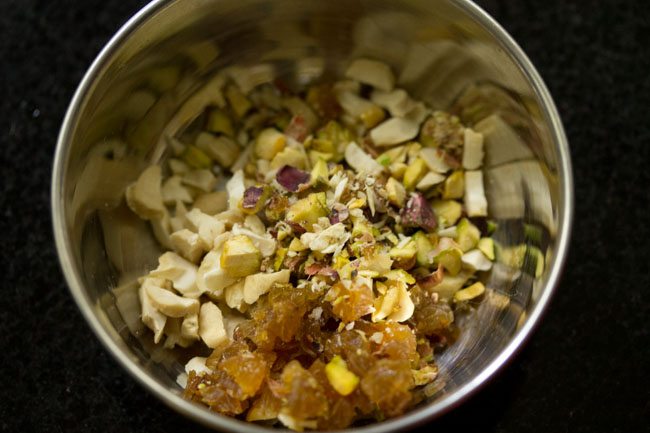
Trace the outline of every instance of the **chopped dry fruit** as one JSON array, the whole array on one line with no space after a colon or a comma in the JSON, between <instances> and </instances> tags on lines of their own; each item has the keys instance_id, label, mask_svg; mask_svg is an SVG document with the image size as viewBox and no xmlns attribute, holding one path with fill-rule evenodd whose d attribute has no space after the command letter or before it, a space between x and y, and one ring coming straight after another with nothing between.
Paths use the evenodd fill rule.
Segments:
<instances>
[{"instance_id":1,"label":"chopped dry fruit","mask_svg":"<svg viewBox=\"0 0 650 433\"><path fill-rule=\"evenodd\" d=\"M227 68L206 88L214 94L199 96L203 102L185 129L175 124L166 140L174 157L146 169L125 192L128 207L151 224L165 251L157 267L139 280L141 319L158 345L187 348L185 397L218 413L268 425L283 425L294 430L336 430L373 419L380 420L405 414L433 389L437 389L437 354L459 337L455 317L482 302L494 302L495 295L481 284L496 260L539 277L544 272L544 257L538 248L524 246L501 247L489 237L494 230L477 223L489 215L481 170L484 155L483 136L461 124L458 118L441 111L433 112L402 89L394 89L395 77L389 66L375 60L357 59L346 72L348 80L314 85L295 95L279 82L271 84L275 71L268 65ZM194 356L210 349L209 357Z\"/></svg>"},{"instance_id":2,"label":"chopped dry fruit","mask_svg":"<svg viewBox=\"0 0 650 433\"><path fill-rule=\"evenodd\" d=\"M244 277L258 271L261 263L261 253L255 246L249 237L244 235L236 235L224 242L223 251L221 255L221 268L225 270L227 274L233 277Z\"/></svg>"}]
</instances>

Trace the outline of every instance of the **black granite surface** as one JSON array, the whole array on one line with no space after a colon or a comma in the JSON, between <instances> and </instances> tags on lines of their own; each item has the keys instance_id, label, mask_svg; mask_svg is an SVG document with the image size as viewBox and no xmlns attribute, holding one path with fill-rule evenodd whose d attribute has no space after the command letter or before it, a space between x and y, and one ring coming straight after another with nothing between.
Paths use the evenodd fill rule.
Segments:
<instances>
[{"instance_id":1,"label":"black granite surface","mask_svg":"<svg viewBox=\"0 0 650 433\"><path fill-rule=\"evenodd\" d=\"M478 2L497 18L527 52L545 80L559 107L570 141L575 173L576 221L570 254L563 280L541 327L513 363L492 383L459 409L419 431L544 432L649 432L650 411L649 350L650 291L649 264L650 179L650 48L642 42L650 32L650 12L646 1L602 0L483 0ZM0 430L10 432L175 432L204 430L162 405L127 376L97 341L80 315L63 281L54 249L49 216L50 173L57 132L68 103L85 70L106 41L144 2L119 0L0 0L0 287Z\"/></svg>"}]
</instances>

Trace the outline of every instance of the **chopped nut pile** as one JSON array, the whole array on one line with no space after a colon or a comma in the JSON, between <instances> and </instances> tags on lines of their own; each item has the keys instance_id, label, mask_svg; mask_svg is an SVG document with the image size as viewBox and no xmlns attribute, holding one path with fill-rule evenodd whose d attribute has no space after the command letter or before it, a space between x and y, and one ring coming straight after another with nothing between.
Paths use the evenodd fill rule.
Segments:
<instances>
[{"instance_id":1,"label":"chopped nut pile","mask_svg":"<svg viewBox=\"0 0 650 433\"><path fill-rule=\"evenodd\" d=\"M159 266L139 280L142 320L153 333L154 341L168 347L203 347L206 356L192 358L186 365L185 397L220 413L251 421L278 422L294 430L343 428L360 419L383 419L400 415L426 397L426 385L437 379L435 354L454 341L459 331L454 324L455 309L481 297L487 291L479 277L493 266L494 244L486 230L487 203L482 186L483 136L461 124L458 118L442 111L433 112L396 85L389 66L367 58L352 62L343 81L314 85L299 94L290 94L284 86L267 84L242 89L226 75L211 81L201 114L167 139L170 155L162 166L149 166L125 193L131 211L150 222L155 236L167 251L159 259Z\"/></svg>"}]
</instances>

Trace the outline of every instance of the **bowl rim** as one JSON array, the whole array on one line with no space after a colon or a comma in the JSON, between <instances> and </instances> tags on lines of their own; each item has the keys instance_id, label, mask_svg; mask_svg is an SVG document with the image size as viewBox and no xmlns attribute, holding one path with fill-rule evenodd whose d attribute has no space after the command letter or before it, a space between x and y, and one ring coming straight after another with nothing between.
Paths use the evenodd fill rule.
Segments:
<instances>
[{"instance_id":1,"label":"bowl rim","mask_svg":"<svg viewBox=\"0 0 650 433\"><path fill-rule=\"evenodd\" d=\"M558 201L558 230L554 261L546 280L545 289L529 314L525 323L497 356L476 376L452 393L397 418L365 426L342 430L369 433L381 433L411 429L446 413L476 393L512 360L537 327L557 287L567 258L574 211L574 198L573 179L569 146L559 114L545 83L525 53L509 34L485 11L470 0L450 0L460 9L491 34L516 64L529 82L541 104L545 119L550 126L559 159L558 170L560 186ZM197 404L185 400L178 394L172 392L149 375L120 348L95 314L91 300L83 288L83 280L73 263L73 254L66 228L63 196L63 176L67 170L69 146L83 101L92 90L95 78L103 71L123 42L151 17L176 0L152 0L121 26L99 53L85 74L74 94L64 118L58 138L52 172L51 205L53 228L56 247L61 267L70 292L83 316L98 339L118 363L145 388L170 408L207 427L228 431L250 433L268 432L272 429L210 412Z\"/></svg>"}]
</instances>

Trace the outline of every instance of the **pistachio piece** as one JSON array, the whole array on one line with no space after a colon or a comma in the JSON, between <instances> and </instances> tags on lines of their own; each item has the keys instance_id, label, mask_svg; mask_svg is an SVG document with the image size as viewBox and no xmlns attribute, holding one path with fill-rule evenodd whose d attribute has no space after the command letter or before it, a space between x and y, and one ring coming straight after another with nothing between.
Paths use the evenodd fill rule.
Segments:
<instances>
[{"instance_id":1,"label":"pistachio piece","mask_svg":"<svg viewBox=\"0 0 650 433\"><path fill-rule=\"evenodd\" d=\"M403 183L405 188L410 191L414 190L416 186L425 175L427 172L427 168L425 162L420 158L416 158L412 163L408 165L404 174L403 179Z\"/></svg>"},{"instance_id":2,"label":"pistachio piece","mask_svg":"<svg viewBox=\"0 0 650 433\"><path fill-rule=\"evenodd\" d=\"M481 238L478 242L477 247L489 260L494 261L495 259L495 247L494 242L492 238Z\"/></svg>"},{"instance_id":3,"label":"pistachio piece","mask_svg":"<svg viewBox=\"0 0 650 433\"><path fill-rule=\"evenodd\" d=\"M462 205L454 200L434 200L432 203L433 212L438 216L438 222L442 228L455 225L462 214Z\"/></svg>"},{"instance_id":4,"label":"pistachio piece","mask_svg":"<svg viewBox=\"0 0 650 433\"><path fill-rule=\"evenodd\" d=\"M400 214L402 225L406 227L419 227L426 231L433 231L437 226L437 219L431 207L425 198L421 193L412 193L406 205Z\"/></svg>"},{"instance_id":5,"label":"pistachio piece","mask_svg":"<svg viewBox=\"0 0 650 433\"><path fill-rule=\"evenodd\" d=\"M287 190L291 192L297 192L301 186L309 183L311 178L310 174L289 165L285 165L277 171L276 178L277 182Z\"/></svg>"},{"instance_id":6,"label":"pistachio piece","mask_svg":"<svg viewBox=\"0 0 650 433\"><path fill-rule=\"evenodd\" d=\"M208 169L212 166L213 162L211 158L207 154L197 147L193 145L187 145L184 151L180 157L186 164L192 168L197 169Z\"/></svg>"},{"instance_id":7,"label":"pistachio piece","mask_svg":"<svg viewBox=\"0 0 650 433\"><path fill-rule=\"evenodd\" d=\"M206 129L210 132L216 134L222 134L230 137L234 137L235 135L232 119L230 117L224 110L216 109L211 111L210 110L206 123Z\"/></svg>"},{"instance_id":8,"label":"pistachio piece","mask_svg":"<svg viewBox=\"0 0 650 433\"><path fill-rule=\"evenodd\" d=\"M307 165L307 157L305 152L293 147L286 147L285 149L275 155L275 157L271 160L270 167L273 169L279 169L284 166L291 166L296 167L300 169L305 169Z\"/></svg>"},{"instance_id":9,"label":"pistachio piece","mask_svg":"<svg viewBox=\"0 0 650 433\"><path fill-rule=\"evenodd\" d=\"M221 266L221 252L213 250L207 253L197 271L196 282L198 288L201 293L209 293L212 297L217 299L223 295L223 290L227 287L236 282L237 278L229 275Z\"/></svg>"},{"instance_id":10,"label":"pistachio piece","mask_svg":"<svg viewBox=\"0 0 650 433\"><path fill-rule=\"evenodd\" d=\"M261 211L269 198L271 194L271 189L266 186L253 186L246 189L244 192L240 206L241 210L246 214L253 215Z\"/></svg>"},{"instance_id":11,"label":"pistachio piece","mask_svg":"<svg viewBox=\"0 0 650 433\"><path fill-rule=\"evenodd\" d=\"M272 128L268 128L261 131L257 137L255 144L255 152L259 157L270 161L280 152L285 148L286 142L286 136L282 133Z\"/></svg>"},{"instance_id":12,"label":"pistachio piece","mask_svg":"<svg viewBox=\"0 0 650 433\"><path fill-rule=\"evenodd\" d=\"M401 208L404 204L406 199L406 190L404 186L398 181L394 178L390 177L386 183L386 187L387 197L390 203L396 206Z\"/></svg>"},{"instance_id":13,"label":"pistachio piece","mask_svg":"<svg viewBox=\"0 0 650 433\"><path fill-rule=\"evenodd\" d=\"M287 210L286 219L290 222L298 224L308 230L313 230L313 224L317 223L319 218L327 216L328 212L327 207L327 201L325 193L312 193L305 198L297 201Z\"/></svg>"},{"instance_id":14,"label":"pistachio piece","mask_svg":"<svg viewBox=\"0 0 650 433\"><path fill-rule=\"evenodd\" d=\"M445 180L443 192L442 197L444 199L459 199L463 197L464 187L465 187L464 178L464 173L461 171L455 171Z\"/></svg>"},{"instance_id":15,"label":"pistachio piece","mask_svg":"<svg viewBox=\"0 0 650 433\"><path fill-rule=\"evenodd\" d=\"M347 368L347 364L340 356L336 355L332 359L325 367L326 376L331 386L341 395L346 396L352 393L358 386L360 379Z\"/></svg>"},{"instance_id":16,"label":"pistachio piece","mask_svg":"<svg viewBox=\"0 0 650 433\"><path fill-rule=\"evenodd\" d=\"M229 276L236 277L244 277L258 271L261 263L261 253L255 246L249 237L245 235L236 235L225 241L220 260L221 266Z\"/></svg>"},{"instance_id":17,"label":"pistachio piece","mask_svg":"<svg viewBox=\"0 0 650 433\"><path fill-rule=\"evenodd\" d=\"M457 225L457 234L456 241L463 252L466 252L474 248L477 244L480 238L480 232L478 228L474 225L467 219L463 218Z\"/></svg>"},{"instance_id":18,"label":"pistachio piece","mask_svg":"<svg viewBox=\"0 0 650 433\"><path fill-rule=\"evenodd\" d=\"M454 302L461 302L471 300L482 295L485 291L485 286L481 282L477 282L465 288L458 291L454 294Z\"/></svg>"},{"instance_id":19,"label":"pistachio piece","mask_svg":"<svg viewBox=\"0 0 650 433\"><path fill-rule=\"evenodd\" d=\"M432 234L431 236L421 231L417 231L412 237L416 244L417 252L416 257L418 265L423 266L428 266L432 264L433 260L434 244L431 239ZM432 238L437 238L434 234Z\"/></svg>"}]
</instances>

